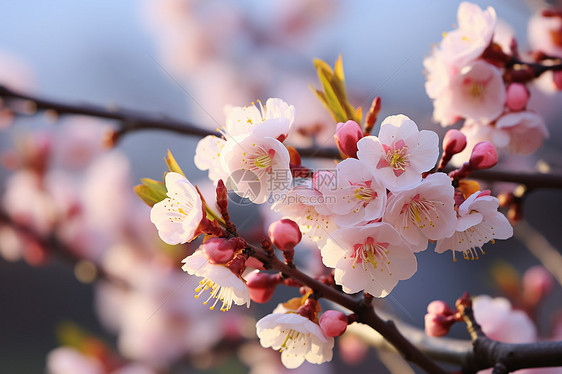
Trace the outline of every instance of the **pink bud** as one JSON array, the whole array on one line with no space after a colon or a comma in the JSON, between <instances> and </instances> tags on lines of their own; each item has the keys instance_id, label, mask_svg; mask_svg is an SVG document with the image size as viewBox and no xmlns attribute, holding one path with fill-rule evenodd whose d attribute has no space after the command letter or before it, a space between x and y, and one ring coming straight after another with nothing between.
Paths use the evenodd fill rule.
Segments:
<instances>
[{"instance_id":1,"label":"pink bud","mask_svg":"<svg viewBox=\"0 0 562 374\"><path fill-rule=\"evenodd\" d=\"M256 270L247 275L246 279L247 283L245 284L249 287L250 298L254 301L260 303L264 303L270 300L274 293L276 286L282 282L282 280L278 274L271 274L260 272Z\"/></svg>"},{"instance_id":2,"label":"pink bud","mask_svg":"<svg viewBox=\"0 0 562 374\"><path fill-rule=\"evenodd\" d=\"M445 315L429 313L425 315L425 330L427 335L436 337L440 337L445 335L449 332L450 328L455 321L455 319L451 317L443 316Z\"/></svg>"},{"instance_id":3,"label":"pink bud","mask_svg":"<svg viewBox=\"0 0 562 374\"><path fill-rule=\"evenodd\" d=\"M289 219L282 219L272 223L269 227L269 236L276 247L283 251L290 251L300 242L302 238L302 234L299 228L297 223Z\"/></svg>"},{"instance_id":4,"label":"pink bud","mask_svg":"<svg viewBox=\"0 0 562 374\"><path fill-rule=\"evenodd\" d=\"M431 314L437 314L445 316L455 315L456 311L449 307L449 305L443 301L437 300L436 301L432 301L428 306L427 308L427 312Z\"/></svg>"},{"instance_id":5,"label":"pink bud","mask_svg":"<svg viewBox=\"0 0 562 374\"><path fill-rule=\"evenodd\" d=\"M487 169L492 167L496 165L498 160L497 152L495 147L491 143L487 141L483 141L476 144L473 149L470 157L469 164L471 168L476 170L481 169Z\"/></svg>"},{"instance_id":6,"label":"pink bud","mask_svg":"<svg viewBox=\"0 0 562 374\"><path fill-rule=\"evenodd\" d=\"M553 286L553 276L542 266L538 265L530 268L524 273L523 280L523 292L525 301L531 305L535 305L547 295L549 294Z\"/></svg>"},{"instance_id":7,"label":"pink bud","mask_svg":"<svg viewBox=\"0 0 562 374\"><path fill-rule=\"evenodd\" d=\"M525 85L521 83L512 83L507 87L506 100L506 104L508 108L514 111L519 111L525 108L529 98L530 94Z\"/></svg>"},{"instance_id":8,"label":"pink bud","mask_svg":"<svg viewBox=\"0 0 562 374\"><path fill-rule=\"evenodd\" d=\"M320 326L323 332L328 336L332 337L336 337L342 335L346 331L348 323L348 319L346 315L340 311L330 310L326 310L322 315L319 321Z\"/></svg>"},{"instance_id":9,"label":"pink bud","mask_svg":"<svg viewBox=\"0 0 562 374\"><path fill-rule=\"evenodd\" d=\"M459 130L451 129L445 135L443 141L443 148L445 153L452 155L458 154L464 150L467 144L467 140L465 135Z\"/></svg>"},{"instance_id":10,"label":"pink bud","mask_svg":"<svg viewBox=\"0 0 562 374\"><path fill-rule=\"evenodd\" d=\"M346 155L352 157L356 157L358 149L357 146L357 142L363 137L363 133L361 127L354 121L350 120L342 124L341 122L337 124L336 133L334 137L337 145L340 150Z\"/></svg>"},{"instance_id":11,"label":"pink bud","mask_svg":"<svg viewBox=\"0 0 562 374\"><path fill-rule=\"evenodd\" d=\"M233 259L234 255L234 249L230 241L222 238L212 238L203 243L201 247L204 253L207 257L210 263L217 264L223 264L227 263Z\"/></svg>"}]
</instances>

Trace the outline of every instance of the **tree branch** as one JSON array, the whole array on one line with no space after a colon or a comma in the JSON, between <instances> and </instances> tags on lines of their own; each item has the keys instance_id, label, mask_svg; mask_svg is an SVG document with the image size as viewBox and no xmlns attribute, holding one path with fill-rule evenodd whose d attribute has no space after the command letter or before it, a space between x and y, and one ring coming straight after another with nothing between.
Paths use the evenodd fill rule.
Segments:
<instances>
[{"instance_id":1,"label":"tree branch","mask_svg":"<svg viewBox=\"0 0 562 374\"><path fill-rule=\"evenodd\" d=\"M174 118L159 116L149 113L124 109L109 109L105 107L88 104L71 104L50 100L46 100L36 97L19 93L0 85L0 98L11 100L27 101L34 110L32 114L37 110L51 110L60 115L68 114L89 116L118 121L120 125L114 136L113 140L117 141L127 133L149 130L161 130L174 132L179 134L202 137L209 135L220 135L220 134L201 128L190 122ZM526 185L531 190L541 188L549 188L562 189L562 175L531 173L516 173L498 170L475 171L470 177L485 181L497 181L512 182ZM340 158L340 153L336 148L318 147L296 149L302 157L315 158L327 158L336 159Z\"/></svg>"},{"instance_id":2,"label":"tree branch","mask_svg":"<svg viewBox=\"0 0 562 374\"><path fill-rule=\"evenodd\" d=\"M275 256L270 256L264 253L258 248L254 246L250 246L251 249L249 254L263 263L265 267L278 271L290 278L295 280L311 288L321 296L342 306L356 313L358 317L358 322L368 325L378 332L398 350L403 355L405 359L417 365L429 373L440 374L448 373L440 367L426 355L419 350L407 339L400 333L392 321L385 321L378 316L371 305L357 300L349 295L343 293L312 278L295 268L290 267L281 261Z\"/></svg>"},{"instance_id":3,"label":"tree branch","mask_svg":"<svg viewBox=\"0 0 562 374\"><path fill-rule=\"evenodd\" d=\"M459 309L470 333L473 346L473 351L463 367L463 373L474 373L478 371L492 367L495 374L507 373L524 368L553 367L562 366L562 341L539 342L520 344L512 344L496 341L488 338L483 332L480 326L475 320L471 301L468 304L462 305Z\"/></svg>"}]
</instances>

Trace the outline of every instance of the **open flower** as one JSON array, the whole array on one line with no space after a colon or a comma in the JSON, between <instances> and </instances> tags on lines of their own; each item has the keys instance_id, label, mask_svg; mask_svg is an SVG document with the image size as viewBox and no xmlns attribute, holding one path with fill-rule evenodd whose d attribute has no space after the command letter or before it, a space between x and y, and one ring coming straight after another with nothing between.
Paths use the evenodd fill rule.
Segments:
<instances>
[{"instance_id":1,"label":"open flower","mask_svg":"<svg viewBox=\"0 0 562 374\"><path fill-rule=\"evenodd\" d=\"M444 54L444 58L452 65L460 68L478 58L488 46L492 39L497 20L496 12L492 7L482 10L478 5L467 2L463 2L459 6L457 14L458 28L446 34L440 45L441 50Z\"/></svg>"},{"instance_id":2,"label":"open flower","mask_svg":"<svg viewBox=\"0 0 562 374\"><path fill-rule=\"evenodd\" d=\"M167 192L167 198L153 206L151 212L151 222L156 225L160 238L165 242L172 245L185 243L193 240L196 236L197 229L203 218L203 206L201 198L195 188L183 175L174 172L170 172L165 176L165 181Z\"/></svg>"},{"instance_id":3,"label":"open flower","mask_svg":"<svg viewBox=\"0 0 562 374\"><path fill-rule=\"evenodd\" d=\"M395 115L386 118L383 122L378 137L372 136L363 137L358 143L358 159L366 164L383 184L390 190L394 191L407 188L420 182L422 173L434 167L438 156L438 137L435 132L426 130L418 131L417 125L405 115Z\"/></svg>"},{"instance_id":4,"label":"open flower","mask_svg":"<svg viewBox=\"0 0 562 374\"><path fill-rule=\"evenodd\" d=\"M500 116L504 109L506 98L506 89L502 77L501 71L494 66L483 61L478 60L462 68L459 74L451 80L450 103L452 111L459 116L466 118L472 118L478 120L491 121Z\"/></svg>"},{"instance_id":5,"label":"open flower","mask_svg":"<svg viewBox=\"0 0 562 374\"><path fill-rule=\"evenodd\" d=\"M271 98L266 101L265 107L258 101L260 108L259 110L253 103L249 106L239 107L228 106L225 108L226 120L225 132L227 137L234 137L254 133L259 136L277 138L281 137L281 141L285 139L294 121L295 114L295 110L293 106L288 104L282 100L277 98Z\"/></svg>"},{"instance_id":6,"label":"open flower","mask_svg":"<svg viewBox=\"0 0 562 374\"><path fill-rule=\"evenodd\" d=\"M271 192L288 189L291 185L292 177L289 167L290 156L284 145L276 139L269 137L261 137L253 135L249 135L245 137L229 139L224 147L222 155L222 164L224 169L229 171L230 177L227 186L233 189L239 196L244 197L257 204L265 203Z\"/></svg>"},{"instance_id":7,"label":"open flower","mask_svg":"<svg viewBox=\"0 0 562 374\"><path fill-rule=\"evenodd\" d=\"M209 263L208 259L202 250L198 250L181 261L183 264L182 269L192 275L195 275L203 278L196 289L197 293L195 297L197 298L207 290L211 290L208 299L204 302L205 306L211 299L215 299L214 303L209 307L212 311L220 299L222 303L220 311L228 311L231 307L233 302L237 305L250 305L250 297L248 288L245 283L246 282L224 265Z\"/></svg>"},{"instance_id":8,"label":"open flower","mask_svg":"<svg viewBox=\"0 0 562 374\"><path fill-rule=\"evenodd\" d=\"M335 269L335 282L342 286L344 291L348 293L354 293L364 290L376 297L386 297L400 280L409 279L417 269L417 263L415 255L403 241L398 232L389 224L380 222L358 227L351 227L338 229L331 234L327 242L321 249L322 259L325 265Z\"/></svg>"},{"instance_id":9,"label":"open flower","mask_svg":"<svg viewBox=\"0 0 562 374\"><path fill-rule=\"evenodd\" d=\"M495 239L507 239L513 235L513 229L506 217L498 211L499 202L497 198L490 196L488 192L477 191L467 198L458 208L458 217L456 221L454 234L444 239L438 240L435 250L438 254L450 249L455 257L455 252L463 252L465 258L478 258L476 250L486 243Z\"/></svg>"},{"instance_id":10,"label":"open flower","mask_svg":"<svg viewBox=\"0 0 562 374\"><path fill-rule=\"evenodd\" d=\"M438 240L452 235L455 227L456 216L453 197L454 191L449 177L443 173L436 173L430 175L419 184L409 189L398 192L389 198L383 221L392 225L410 246L414 252L425 250L427 246L428 240Z\"/></svg>"},{"instance_id":11,"label":"open flower","mask_svg":"<svg viewBox=\"0 0 562 374\"><path fill-rule=\"evenodd\" d=\"M226 180L228 174L224 169L221 160L221 153L226 143L224 139L211 135L209 135L200 140L197 145L194 160L195 166L201 170L209 170L208 176L215 184L220 179Z\"/></svg>"},{"instance_id":12,"label":"open flower","mask_svg":"<svg viewBox=\"0 0 562 374\"><path fill-rule=\"evenodd\" d=\"M261 345L266 348L270 347L281 352L281 359L283 364L288 368L293 369L299 367L305 360L311 363L320 364L331 360L334 342L334 338L325 336L318 324L296 313L274 313L265 316L257 322L256 326Z\"/></svg>"},{"instance_id":13,"label":"open flower","mask_svg":"<svg viewBox=\"0 0 562 374\"><path fill-rule=\"evenodd\" d=\"M360 222L374 220L382 217L386 204L386 189L375 177L371 171L363 163L356 159L349 158L337 164L337 183L335 187L325 185L320 187L320 189L325 199L325 206L334 216L335 222L341 226L348 226L356 224Z\"/></svg>"}]
</instances>

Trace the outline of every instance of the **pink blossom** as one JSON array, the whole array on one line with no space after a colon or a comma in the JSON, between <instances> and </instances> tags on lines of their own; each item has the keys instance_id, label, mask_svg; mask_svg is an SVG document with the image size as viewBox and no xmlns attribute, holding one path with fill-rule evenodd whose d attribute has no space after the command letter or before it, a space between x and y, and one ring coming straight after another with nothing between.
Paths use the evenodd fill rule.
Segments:
<instances>
[{"instance_id":1,"label":"pink blossom","mask_svg":"<svg viewBox=\"0 0 562 374\"><path fill-rule=\"evenodd\" d=\"M392 225L400 234L404 240L411 248L415 252L427 249L428 240L438 240L450 236L454 231L456 215L454 208L454 189L451 184L450 178L444 173L436 173L430 175L419 184L409 189L400 191L390 196L383 221Z\"/></svg>"},{"instance_id":2,"label":"pink blossom","mask_svg":"<svg viewBox=\"0 0 562 374\"><path fill-rule=\"evenodd\" d=\"M261 204L267 201L272 191L278 191L291 185L292 177L289 167L290 156L285 146L276 139L269 137L262 138L252 134L245 137L229 139L223 150L221 158L223 168L229 171L230 177L226 185L240 196L245 197L257 204Z\"/></svg>"},{"instance_id":3,"label":"pink blossom","mask_svg":"<svg viewBox=\"0 0 562 374\"><path fill-rule=\"evenodd\" d=\"M506 90L503 81L501 71L494 66L483 61L477 60L463 67L460 71L451 81L451 110L461 117L485 121L491 121L498 117L503 112L506 98Z\"/></svg>"},{"instance_id":4,"label":"pink blossom","mask_svg":"<svg viewBox=\"0 0 562 374\"><path fill-rule=\"evenodd\" d=\"M528 26L528 40L533 50L542 52L550 56L562 58L562 47L560 44L560 36L562 33L562 17L546 17L542 15L542 11L538 11L529 21Z\"/></svg>"},{"instance_id":5,"label":"pink blossom","mask_svg":"<svg viewBox=\"0 0 562 374\"><path fill-rule=\"evenodd\" d=\"M376 175L380 182L393 192L410 187L421 181L421 174L434 167L439 153L438 148L439 141L436 132L424 130L419 131L417 125L407 117L403 115L388 116L383 122L378 137L368 136L361 139L358 143L358 158Z\"/></svg>"},{"instance_id":6,"label":"pink blossom","mask_svg":"<svg viewBox=\"0 0 562 374\"><path fill-rule=\"evenodd\" d=\"M443 239L437 241L435 252L442 253L450 249L455 257L455 252L462 252L465 258L479 258L476 249L479 248L482 252L482 246L486 243L495 239L507 239L513 235L513 229L505 216L497 211L499 204L498 199L480 191L476 191L458 207L458 217L455 221L455 230L453 234Z\"/></svg>"},{"instance_id":7,"label":"pink blossom","mask_svg":"<svg viewBox=\"0 0 562 374\"><path fill-rule=\"evenodd\" d=\"M327 213L333 215L336 223L341 226L349 226L364 222L381 218L386 205L387 195L385 186L376 178L371 169L357 159L350 158L340 162L336 167L336 186L324 185L319 188L325 199L324 205L327 209ZM317 210L322 209L317 206Z\"/></svg>"},{"instance_id":8,"label":"pink blossom","mask_svg":"<svg viewBox=\"0 0 562 374\"><path fill-rule=\"evenodd\" d=\"M364 290L376 297L384 297L388 295L399 281L410 278L417 271L417 262L415 256L394 228L390 224L378 222L358 227L341 228L331 233L326 244L321 248L322 258L325 265L335 269L335 282L343 287L344 292L353 293Z\"/></svg>"},{"instance_id":9,"label":"pink blossom","mask_svg":"<svg viewBox=\"0 0 562 374\"><path fill-rule=\"evenodd\" d=\"M440 44L441 49L447 62L459 69L477 59L489 45L492 39L497 20L496 12L492 7L482 10L478 5L467 2L462 2L459 6L457 14L458 27L459 28L447 33Z\"/></svg>"},{"instance_id":10,"label":"pink blossom","mask_svg":"<svg viewBox=\"0 0 562 374\"><path fill-rule=\"evenodd\" d=\"M189 242L195 238L198 226L203 218L203 207L201 198L195 188L183 175L173 172L169 172L165 178L168 198L154 205L151 211L151 220L156 226L161 239L168 244L172 245Z\"/></svg>"},{"instance_id":11,"label":"pink blossom","mask_svg":"<svg viewBox=\"0 0 562 374\"><path fill-rule=\"evenodd\" d=\"M512 153L525 154L529 154L537 150L542 144L544 139L548 137L549 133L542 117L537 113L530 111L522 111L520 112L508 113L499 118L496 123L495 127L497 131L504 131L509 137L509 142L507 147Z\"/></svg>"}]
</instances>

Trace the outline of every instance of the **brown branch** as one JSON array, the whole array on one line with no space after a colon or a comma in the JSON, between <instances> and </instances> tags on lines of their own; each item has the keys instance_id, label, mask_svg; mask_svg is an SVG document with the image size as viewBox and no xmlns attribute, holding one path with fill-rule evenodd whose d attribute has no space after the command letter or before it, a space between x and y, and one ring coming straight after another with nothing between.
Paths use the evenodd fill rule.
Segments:
<instances>
[{"instance_id":1,"label":"brown branch","mask_svg":"<svg viewBox=\"0 0 562 374\"><path fill-rule=\"evenodd\" d=\"M417 365L429 373L442 374L448 373L436 364L436 363L418 349L407 339L400 333L392 321L385 321L378 316L370 304L356 299L312 278L295 268L290 267L274 256L270 256L264 253L258 247L252 246L249 254L264 263L265 267L278 271L286 276L299 282L313 289L318 295L336 303L356 313L358 317L358 322L368 325L378 332L398 350L403 355L405 359Z\"/></svg>"},{"instance_id":2,"label":"brown branch","mask_svg":"<svg viewBox=\"0 0 562 374\"><path fill-rule=\"evenodd\" d=\"M124 109L110 109L100 106L85 104L77 105L42 99L32 96L19 93L0 85L0 98L27 102L36 110L51 110L60 115L68 114L83 115L118 121L120 125L113 138L116 142L123 136L128 133L147 130L161 130L174 132L179 134L202 137L209 135L218 135L220 134L199 127L190 122L174 118L158 116L148 113ZM530 190L540 188L551 188L562 189L562 175L532 173L516 173L498 170L494 171L487 170L474 172L471 177L486 181L499 181L512 182L526 185ZM325 158L338 159L341 155L336 148L320 147L298 148L297 150L302 157L315 158Z\"/></svg>"},{"instance_id":3,"label":"brown branch","mask_svg":"<svg viewBox=\"0 0 562 374\"><path fill-rule=\"evenodd\" d=\"M480 370L489 368L493 368L493 373L502 374L525 368L550 367L562 366L562 341L539 342L520 344L513 344L496 341L489 338L484 334L480 326L475 320L471 303L471 301L459 308L465 323L470 334L473 345L473 350L463 366L463 373L474 373Z\"/></svg>"}]
</instances>

